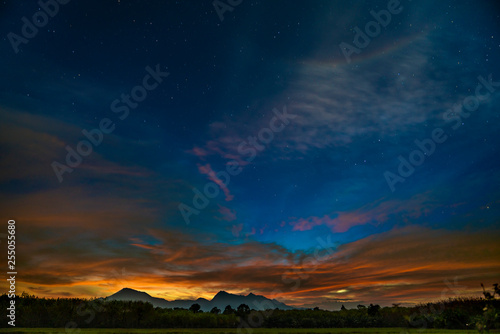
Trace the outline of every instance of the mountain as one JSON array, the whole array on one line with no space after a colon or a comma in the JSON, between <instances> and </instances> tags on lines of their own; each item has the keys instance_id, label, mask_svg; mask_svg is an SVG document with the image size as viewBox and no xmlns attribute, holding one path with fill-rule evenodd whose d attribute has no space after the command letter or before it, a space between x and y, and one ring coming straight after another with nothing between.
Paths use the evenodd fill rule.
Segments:
<instances>
[{"instance_id":1,"label":"mountain","mask_svg":"<svg viewBox=\"0 0 500 334\"><path fill-rule=\"evenodd\" d=\"M214 307L218 307L222 312L228 304L235 310L239 305L244 304L248 305L251 309L260 310L279 308L277 309L289 310L294 308L274 299L269 299L263 296L251 293L245 296L228 293L224 291L218 292L210 301L203 298L199 298L195 300L179 300L169 301L165 299L152 297L147 293L128 288L125 288L103 299L107 300L136 301L150 302L154 307L171 308L183 308L188 309L192 304L197 303L200 305L202 310L206 312L211 310Z\"/></svg>"},{"instance_id":2,"label":"mountain","mask_svg":"<svg viewBox=\"0 0 500 334\"><path fill-rule=\"evenodd\" d=\"M170 302L164 299L160 298L155 298L144 292L143 292L128 288L123 288L123 289L110 296L106 297L105 300L131 301L140 301L152 303L154 307L169 307Z\"/></svg>"},{"instance_id":3,"label":"mountain","mask_svg":"<svg viewBox=\"0 0 500 334\"><path fill-rule=\"evenodd\" d=\"M242 295L237 295L228 293L224 291L219 291L214 297L211 301L211 305L217 307L223 311L227 305L231 305L231 307L236 308L242 304L246 304L252 309L258 310L273 309L277 308L285 310L289 310L294 308L289 306L274 299L272 300L260 295L255 295L251 293L246 296Z\"/></svg>"}]
</instances>

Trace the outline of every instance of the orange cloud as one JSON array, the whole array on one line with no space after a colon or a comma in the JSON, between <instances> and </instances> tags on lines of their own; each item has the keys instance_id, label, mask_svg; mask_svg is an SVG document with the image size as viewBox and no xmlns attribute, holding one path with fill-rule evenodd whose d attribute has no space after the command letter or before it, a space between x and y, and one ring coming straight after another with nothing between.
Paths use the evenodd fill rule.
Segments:
<instances>
[{"instance_id":1,"label":"orange cloud","mask_svg":"<svg viewBox=\"0 0 500 334\"><path fill-rule=\"evenodd\" d=\"M499 232L487 231L471 233L408 227L376 235L341 246L334 250L325 250L318 243L319 251L316 257L311 253L292 253L278 245L248 242L237 245L218 243L201 243L190 236L179 232L152 229L148 232L156 241L151 243L142 238L134 238L119 248L104 244L97 239L77 239L67 235L39 240L33 245L25 245L25 255L21 258L25 265L18 287L43 296L55 296L58 292L87 297L107 295L127 286L169 299L193 296L210 297L219 290L260 293L294 305L308 305L317 301L336 309L343 302L392 304L396 302L416 303L468 294L480 295L480 283L490 285L498 280L500 269L500 246L497 241ZM121 270L127 272L117 280L116 276Z\"/></svg>"}]
</instances>

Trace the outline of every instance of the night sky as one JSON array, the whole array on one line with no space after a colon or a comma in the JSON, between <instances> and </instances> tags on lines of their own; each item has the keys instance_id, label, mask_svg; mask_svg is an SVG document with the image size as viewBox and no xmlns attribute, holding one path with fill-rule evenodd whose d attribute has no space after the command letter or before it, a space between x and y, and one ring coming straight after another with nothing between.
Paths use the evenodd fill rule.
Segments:
<instances>
[{"instance_id":1,"label":"night sky","mask_svg":"<svg viewBox=\"0 0 500 334\"><path fill-rule=\"evenodd\" d=\"M152 1L62 1L52 6L42 6L33 1L1 1L0 6L0 196L3 233L7 231L7 219L15 219L17 228L17 290L44 297L103 297L127 287L168 299L211 297L220 290L245 294L253 292L294 305L338 309L340 305L414 303L464 295L480 296L481 284L499 283L500 271L500 6L493 1L318 1L281 1L220 0ZM0 237L2 263L6 263L5 234Z\"/></svg>"}]
</instances>

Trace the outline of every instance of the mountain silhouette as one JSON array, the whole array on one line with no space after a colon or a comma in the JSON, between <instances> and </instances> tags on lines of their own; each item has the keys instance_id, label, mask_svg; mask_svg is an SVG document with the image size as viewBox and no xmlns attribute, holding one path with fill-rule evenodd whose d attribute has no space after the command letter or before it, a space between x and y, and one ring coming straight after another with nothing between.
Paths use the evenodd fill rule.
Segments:
<instances>
[{"instance_id":1,"label":"mountain silhouette","mask_svg":"<svg viewBox=\"0 0 500 334\"><path fill-rule=\"evenodd\" d=\"M210 300L199 298L195 300L177 300L169 301L165 299L153 297L144 292L128 288L123 288L123 289L103 299L106 300L133 301L150 302L154 307L171 308L183 308L188 309L192 304L197 303L201 306L201 310L206 312L211 310L214 307L218 307L222 312L228 304L235 310L239 305L244 304L248 305L252 309L259 310L272 309L276 308L286 310L290 310L294 308L278 301L274 299L269 299L263 296L250 293L247 295L239 295L228 293L224 291L220 291Z\"/></svg>"}]
</instances>

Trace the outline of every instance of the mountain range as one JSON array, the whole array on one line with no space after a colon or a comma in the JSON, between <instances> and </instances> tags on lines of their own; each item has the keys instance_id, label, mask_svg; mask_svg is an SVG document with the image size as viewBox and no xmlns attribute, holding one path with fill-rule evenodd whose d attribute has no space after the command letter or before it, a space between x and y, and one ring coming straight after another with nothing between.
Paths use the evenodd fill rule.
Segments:
<instances>
[{"instance_id":1,"label":"mountain range","mask_svg":"<svg viewBox=\"0 0 500 334\"><path fill-rule=\"evenodd\" d=\"M200 305L202 310L206 312L211 310L214 307L218 307L222 312L228 304L235 310L239 305L244 304L248 305L250 309L261 310L278 308L284 310L290 310L295 308L273 299L269 299L263 296L251 293L247 295L239 295L228 293L224 291L219 292L210 300L199 298L195 300L177 300L169 301L165 299L153 297L144 292L128 288L123 288L123 289L103 299L106 300L137 301L150 302L154 307L171 308L183 308L188 309L191 305L196 303Z\"/></svg>"}]
</instances>

